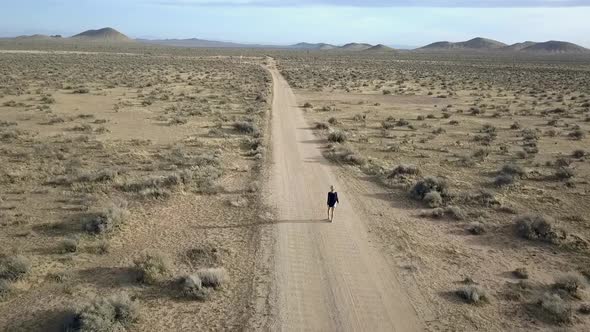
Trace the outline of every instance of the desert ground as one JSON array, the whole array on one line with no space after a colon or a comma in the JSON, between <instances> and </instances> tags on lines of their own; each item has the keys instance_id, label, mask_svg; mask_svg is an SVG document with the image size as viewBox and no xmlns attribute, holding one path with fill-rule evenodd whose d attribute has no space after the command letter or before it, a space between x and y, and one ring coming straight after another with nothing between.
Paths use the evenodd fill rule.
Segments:
<instances>
[{"instance_id":1,"label":"desert ground","mask_svg":"<svg viewBox=\"0 0 590 332\"><path fill-rule=\"evenodd\" d=\"M268 50L210 50L66 44L58 47L0 44L0 331L33 331L370 330L381 331L586 331L590 325L590 296L587 289L590 261L589 195L590 59L586 57L419 54L348 54ZM325 194L335 184L341 200L333 223L326 221Z\"/></svg>"},{"instance_id":2,"label":"desert ground","mask_svg":"<svg viewBox=\"0 0 590 332\"><path fill-rule=\"evenodd\" d=\"M141 305L134 331L209 329L234 329L244 324L256 254L256 231L242 225L258 219L258 181L265 156L262 148L270 99L271 76L255 61L239 63L230 58L126 55L114 54L28 54L0 53L2 79L0 96L1 168L0 232L1 246L0 330L61 330L64 325L72 325L89 301L95 304L112 295L119 297L110 301L122 306ZM187 275L209 274L209 286L192 285ZM95 321L97 330L109 329Z\"/></svg>"},{"instance_id":3,"label":"desert ground","mask_svg":"<svg viewBox=\"0 0 590 332\"><path fill-rule=\"evenodd\" d=\"M589 325L587 292L590 230L588 226L590 199L588 152L590 121L589 61L553 58L504 59L481 56L418 58L401 57L397 59L361 56L315 56L290 54L278 59L279 68L295 91L299 105L318 136L324 140L323 151L326 158L341 165L342 196L360 191L382 203L365 222L396 269L428 330L551 331L559 327L574 331L587 330Z\"/></svg>"}]
</instances>

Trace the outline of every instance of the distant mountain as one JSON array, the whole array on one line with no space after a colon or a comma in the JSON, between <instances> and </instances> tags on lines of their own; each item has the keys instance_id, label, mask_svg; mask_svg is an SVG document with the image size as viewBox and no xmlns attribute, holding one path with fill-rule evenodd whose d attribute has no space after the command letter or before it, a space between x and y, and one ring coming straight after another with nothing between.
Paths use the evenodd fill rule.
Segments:
<instances>
[{"instance_id":1,"label":"distant mountain","mask_svg":"<svg viewBox=\"0 0 590 332\"><path fill-rule=\"evenodd\" d=\"M378 44L367 49L363 50L363 52L370 53L385 53L394 51L394 49L389 47L382 44Z\"/></svg>"},{"instance_id":2,"label":"distant mountain","mask_svg":"<svg viewBox=\"0 0 590 332\"><path fill-rule=\"evenodd\" d=\"M263 45L256 45L244 44L229 42L213 41L194 38L188 39L159 39L154 40L142 39L137 39L137 41L143 43L148 44L168 46L177 47L210 48L259 48L266 47Z\"/></svg>"},{"instance_id":3,"label":"distant mountain","mask_svg":"<svg viewBox=\"0 0 590 332\"><path fill-rule=\"evenodd\" d=\"M426 50L459 50L463 49L470 50L489 50L498 49L508 46L501 42L489 39L478 37L467 41L454 43L446 41L442 41L433 43L425 46L419 49Z\"/></svg>"},{"instance_id":4,"label":"distant mountain","mask_svg":"<svg viewBox=\"0 0 590 332\"><path fill-rule=\"evenodd\" d=\"M40 34L35 34L33 35L24 35L15 37L14 39L19 40L48 40L52 38L51 36Z\"/></svg>"},{"instance_id":5,"label":"distant mountain","mask_svg":"<svg viewBox=\"0 0 590 332\"><path fill-rule=\"evenodd\" d=\"M360 51L368 49L372 47L373 45L368 44L364 43L349 43L337 48L341 50L356 51Z\"/></svg>"},{"instance_id":6,"label":"distant mountain","mask_svg":"<svg viewBox=\"0 0 590 332\"><path fill-rule=\"evenodd\" d=\"M73 36L69 38L90 41L119 42L129 42L133 41L132 39L112 28L104 28L96 30L88 30Z\"/></svg>"},{"instance_id":7,"label":"distant mountain","mask_svg":"<svg viewBox=\"0 0 590 332\"><path fill-rule=\"evenodd\" d=\"M532 53L547 54L573 54L590 53L590 50L578 45L572 43L561 41L546 41L548 42L536 43L534 44L522 49L522 52Z\"/></svg>"},{"instance_id":8,"label":"distant mountain","mask_svg":"<svg viewBox=\"0 0 590 332\"><path fill-rule=\"evenodd\" d=\"M526 42L517 43L507 46L502 49L505 51L520 51L530 46L537 44L536 42L528 41L524 41Z\"/></svg>"},{"instance_id":9,"label":"distant mountain","mask_svg":"<svg viewBox=\"0 0 590 332\"><path fill-rule=\"evenodd\" d=\"M471 49L479 49L477 50L486 49L499 49L508 45L495 40L478 37L473 39L463 42L456 43L455 45L459 47Z\"/></svg>"},{"instance_id":10,"label":"distant mountain","mask_svg":"<svg viewBox=\"0 0 590 332\"><path fill-rule=\"evenodd\" d=\"M449 49L453 48L453 43L446 41L442 41L438 42L432 43L418 49Z\"/></svg>"},{"instance_id":11,"label":"distant mountain","mask_svg":"<svg viewBox=\"0 0 590 332\"><path fill-rule=\"evenodd\" d=\"M308 50L329 50L337 48L337 46L325 43L309 43L304 42L289 46L289 48L299 49Z\"/></svg>"}]
</instances>

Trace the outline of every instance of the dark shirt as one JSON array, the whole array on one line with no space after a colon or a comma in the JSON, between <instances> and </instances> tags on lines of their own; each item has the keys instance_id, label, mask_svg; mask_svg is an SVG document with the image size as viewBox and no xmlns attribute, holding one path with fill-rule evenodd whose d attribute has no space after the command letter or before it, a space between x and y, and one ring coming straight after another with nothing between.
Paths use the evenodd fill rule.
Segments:
<instances>
[{"instance_id":1,"label":"dark shirt","mask_svg":"<svg viewBox=\"0 0 590 332\"><path fill-rule=\"evenodd\" d=\"M337 192L329 192L328 195L327 202L328 206L332 207L337 203L339 203L338 196Z\"/></svg>"}]
</instances>

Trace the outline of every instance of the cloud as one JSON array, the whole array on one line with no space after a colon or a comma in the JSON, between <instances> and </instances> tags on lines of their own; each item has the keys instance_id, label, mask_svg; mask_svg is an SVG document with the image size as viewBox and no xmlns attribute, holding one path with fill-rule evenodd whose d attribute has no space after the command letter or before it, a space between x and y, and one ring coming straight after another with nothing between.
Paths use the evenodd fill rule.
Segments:
<instances>
[{"instance_id":1,"label":"cloud","mask_svg":"<svg viewBox=\"0 0 590 332\"><path fill-rule=\"evenodd\" d=\"M529 8L533 7L542 8L575 7L590 7L590 0L426 0L422 1L414 0L157 0L150 3L169 6L236 7L242 6L247 7L295 7L318 6L372 7L408 7L471 8Z\"/></svg>"}]
</instances>

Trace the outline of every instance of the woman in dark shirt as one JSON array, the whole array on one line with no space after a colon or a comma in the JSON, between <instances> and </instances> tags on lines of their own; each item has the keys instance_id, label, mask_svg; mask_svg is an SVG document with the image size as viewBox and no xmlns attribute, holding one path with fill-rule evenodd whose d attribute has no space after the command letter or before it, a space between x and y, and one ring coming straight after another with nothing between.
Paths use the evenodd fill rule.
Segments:
<instances>
[{"instance_id":1,"label":"woman in dark shirt","mask_svg":"<svg viewBox=\"0 0 590 332\"><path fill-rule=\"evenodd\" d=\"M334 186L330 186L330 192L328 192L327 204L328 206L328 219L331 223L333 221L335 205L339 203L338 196L337 192L335 191Z\"/></svg>"}]
</instances>

